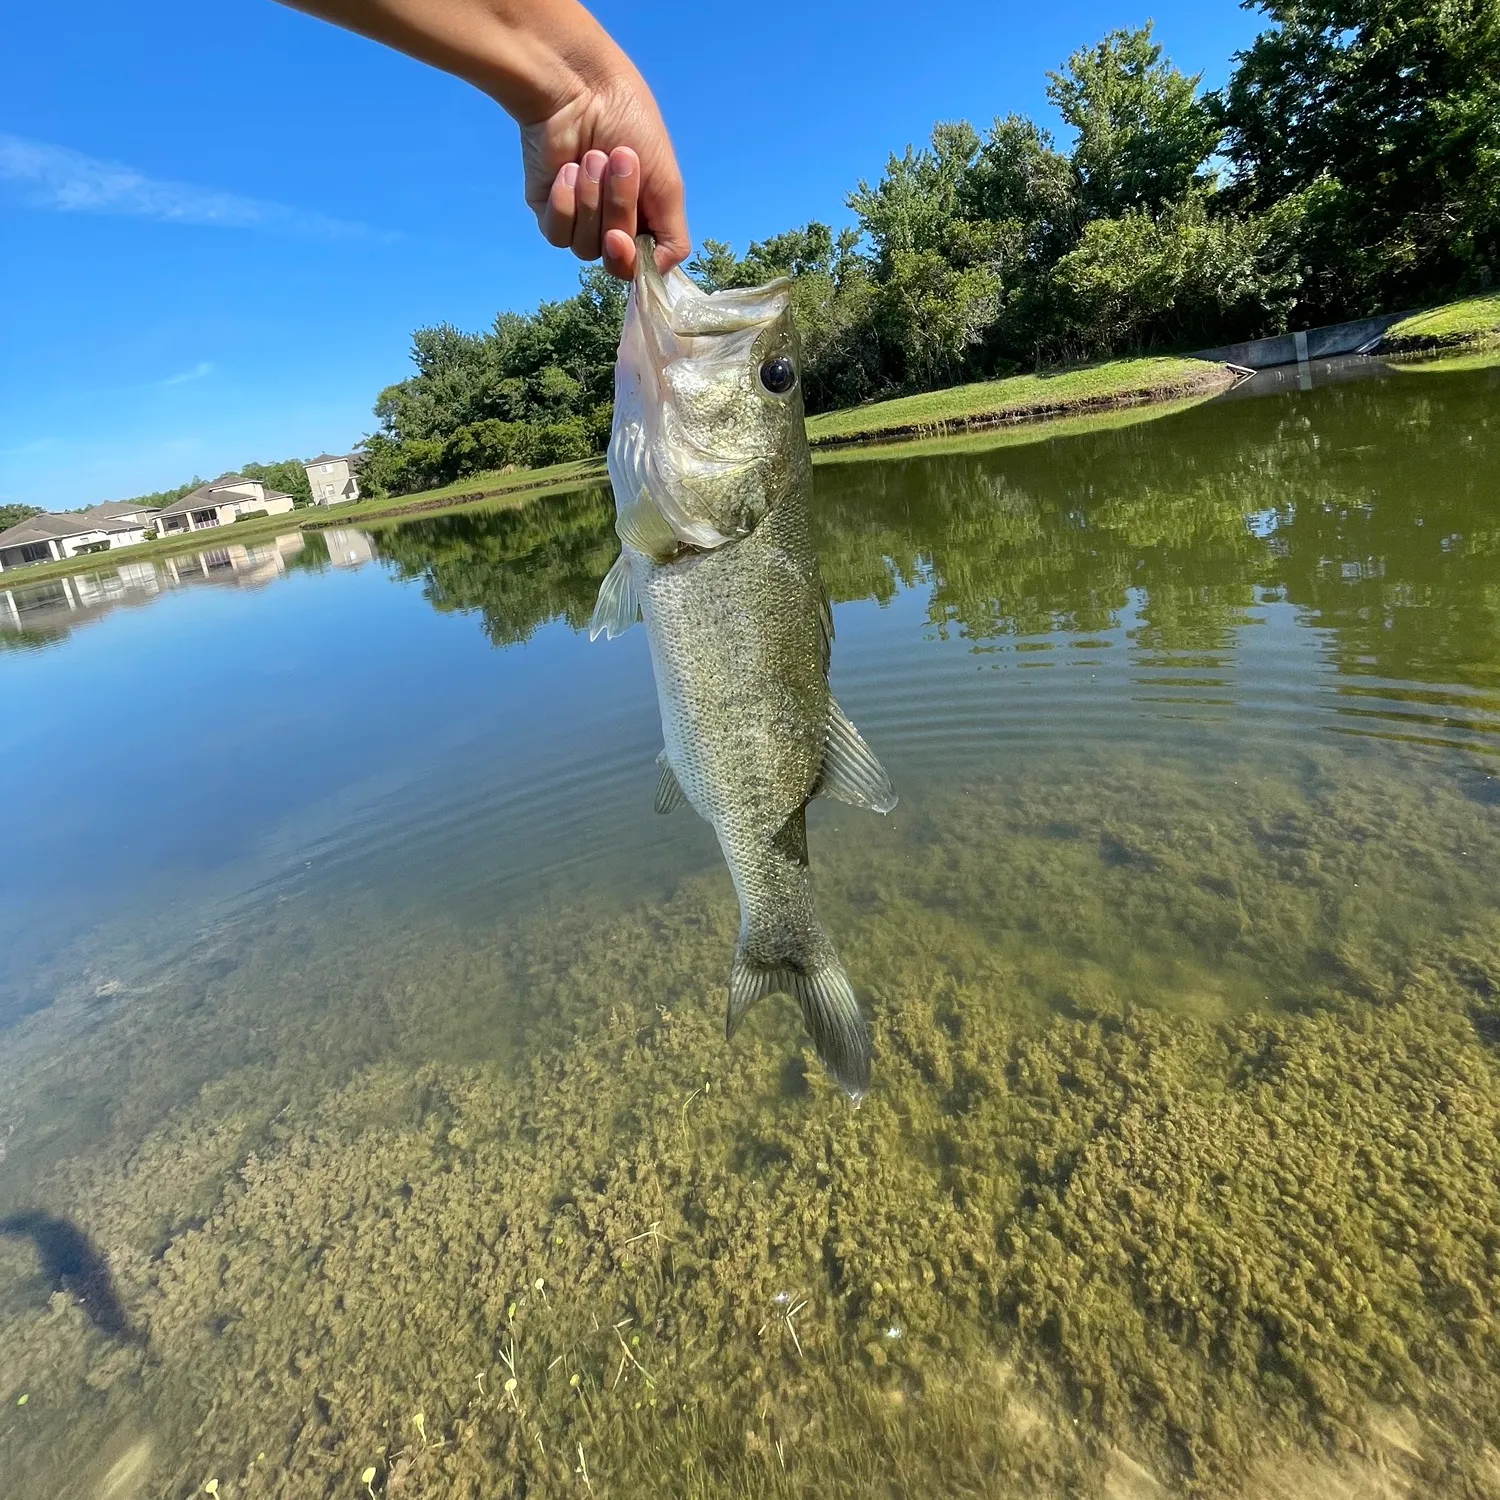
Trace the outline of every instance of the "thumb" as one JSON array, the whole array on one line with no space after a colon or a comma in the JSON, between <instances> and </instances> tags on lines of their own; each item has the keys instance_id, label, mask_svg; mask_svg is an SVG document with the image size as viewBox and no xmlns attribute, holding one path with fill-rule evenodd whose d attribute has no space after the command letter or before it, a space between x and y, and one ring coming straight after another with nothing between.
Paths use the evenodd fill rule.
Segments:
<instances>
[{"instance_id":1,"label":"thumb","mask_svg":"<svg viewBox=\"0 0 1500 1500\"><path fill-rule=\"evenodd\" d=\"M673 192L647 202L643 199L641 216L644 228L650 230L656 241L655 258L658 270L664 273L687 259L692 249L686 218L682 191L679 185Z\"/></svg>"}]
</instances>

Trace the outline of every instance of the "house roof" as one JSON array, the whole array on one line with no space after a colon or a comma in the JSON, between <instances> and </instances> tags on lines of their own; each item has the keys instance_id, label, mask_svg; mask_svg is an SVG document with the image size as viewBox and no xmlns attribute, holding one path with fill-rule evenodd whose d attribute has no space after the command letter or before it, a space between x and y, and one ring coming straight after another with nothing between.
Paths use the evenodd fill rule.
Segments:
<instances>
[{"instance_id":1,"label":"house roof","mask_svg":"<svg viewBox=\"0 0 1500 1500\"><path fill-rule=\"evenodd\" d=\"M266 500L294 500L295 497L286 492L267 488L264 492Z\"/></svg>"},{"instance_id":2,"label":"house roof","mask_svg":"<svg viewBox=\"0 0 1500 1500\"><path fill-rule=\"evenodd\" d=\"M213 498L214 485L203 485L163 507L158 514L164 516L181 514L221 503Z\"/></svg>"},{"instance_id":3,"label":"house roof","mask_svg":"<svg viewBox=\"0 0 1500 1500\"><path fill-rule=\"evenodd\" d=\"M53 539L63 539L102 530L101 525L81 513L67 514L44 513L26 519L0 533L0 548L8 548Z\"/></svg>"},{"instance_id":4,"label":"house roof","mask_svg":"<svg viewBox=\"0 0 1500 1500\"><path fill-rule=\"evenodd\" d=\"M266 498L294 498L279 491L267 489L260 481L230 475L201 486L162 509L159 514L169 516L212 507L227 503L237 504L252 500L249 495L225 496L222 492L231 484L247 485L259 484Z\"/></svg>"},{"instance_id":5,"label":"house roof","mask_svg":"<svg viewBox=\"0 0 1500 1500\"><path fill-rule=\"evenodd\" d=\"M310 468L318 464L333 462L351 462L350 455L335 455L324 453L305 462L304 468Z\"/></svg>"},{"instance_id":6,"label":"house roof","mask_svg":"<svg viewBox=\"0 0 1500 1500\"><path fill-rule=\"evenodd\" d=\"M132 516L151 516L157 513L156 508L137 501L122 500L101 503L90 508L84 513L86 517L99 521L113 521Z\"/></svg>"}]
</instances>

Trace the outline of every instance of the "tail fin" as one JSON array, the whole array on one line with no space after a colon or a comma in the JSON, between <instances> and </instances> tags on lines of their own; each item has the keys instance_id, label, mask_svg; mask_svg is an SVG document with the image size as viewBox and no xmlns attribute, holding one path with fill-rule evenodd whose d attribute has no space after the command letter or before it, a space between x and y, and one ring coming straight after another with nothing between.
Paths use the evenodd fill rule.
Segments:
<instances>
[{"instance_id":1,"label":"tail fin","mask_svg":"<svg viewBox=\"0 0 1500 1500\"><path fill-rule=\"evenodd\" d=\"M828 945L828 957L805 971L788 963L761 964L747 956L742 945L737 949L731 974L725 1035L731 1038L749 1009L759 998L781 992L795 998L801 1007L804 1023L822 1062L856 1104L870 1088L872 1046L868 1028L845 971Z\"/></svg>"}]
</instances>

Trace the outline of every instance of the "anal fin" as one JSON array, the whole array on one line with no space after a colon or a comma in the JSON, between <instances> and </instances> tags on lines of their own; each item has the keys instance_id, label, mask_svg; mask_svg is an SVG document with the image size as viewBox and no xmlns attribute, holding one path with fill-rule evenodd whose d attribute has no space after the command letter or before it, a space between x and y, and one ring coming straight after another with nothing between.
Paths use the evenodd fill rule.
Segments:
<instances>
[{"instance_id":1,"label":"anal fin","mask_svg":"<svg viewBox=\"0 0 1500 1500\"><path fill-rule=\"evenodd\" d=\"M628 555L623 550L603 581L589 627L590 641L596 640L601 633L610 638L619 635L630 628L640 617L640 604L632 576Z\"/></svg>"},{"instance_id":2,"label":"anal fin","mask_svg":"<svg viewBox=\"0 0 1500 1500\"><path fill-rule=\"evenodd\" d=\"M887 814L897 805L898 798L887 774L856 729L834 700L830 699L828 732L823 761L814 795L827 795L850 804Z\"/></svg>"},{"instance_id":3,"label":"anal fin","mask_svg":"<svg viewBox=\"0 0 1500 1500\"><path fill-rule=\"evenodd\" d=\"M660 769L660 776L654 798L654 809L656 813L666 816L687 803L687 798L668 760L665 750L656 758Z\"/></svg>"}]
</instances>

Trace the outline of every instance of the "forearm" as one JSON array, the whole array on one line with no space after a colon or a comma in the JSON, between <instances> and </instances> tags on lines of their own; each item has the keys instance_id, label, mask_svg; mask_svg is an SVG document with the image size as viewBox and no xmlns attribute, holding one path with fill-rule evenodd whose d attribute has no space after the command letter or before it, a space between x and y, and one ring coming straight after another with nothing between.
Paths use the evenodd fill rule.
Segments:
<instances>
[{"instance_id":1,"label":"forearm","mask_svg":"<svg viewBox=\"0 0 1500 1500\"><path fill-rule=\"evenodd\" d=\"M546 119L614 71L634 69L605 31L576 0L281 0L291 6L360 33L470 82L493 98L522 125Z\"/></svg>"}]
</instances>

